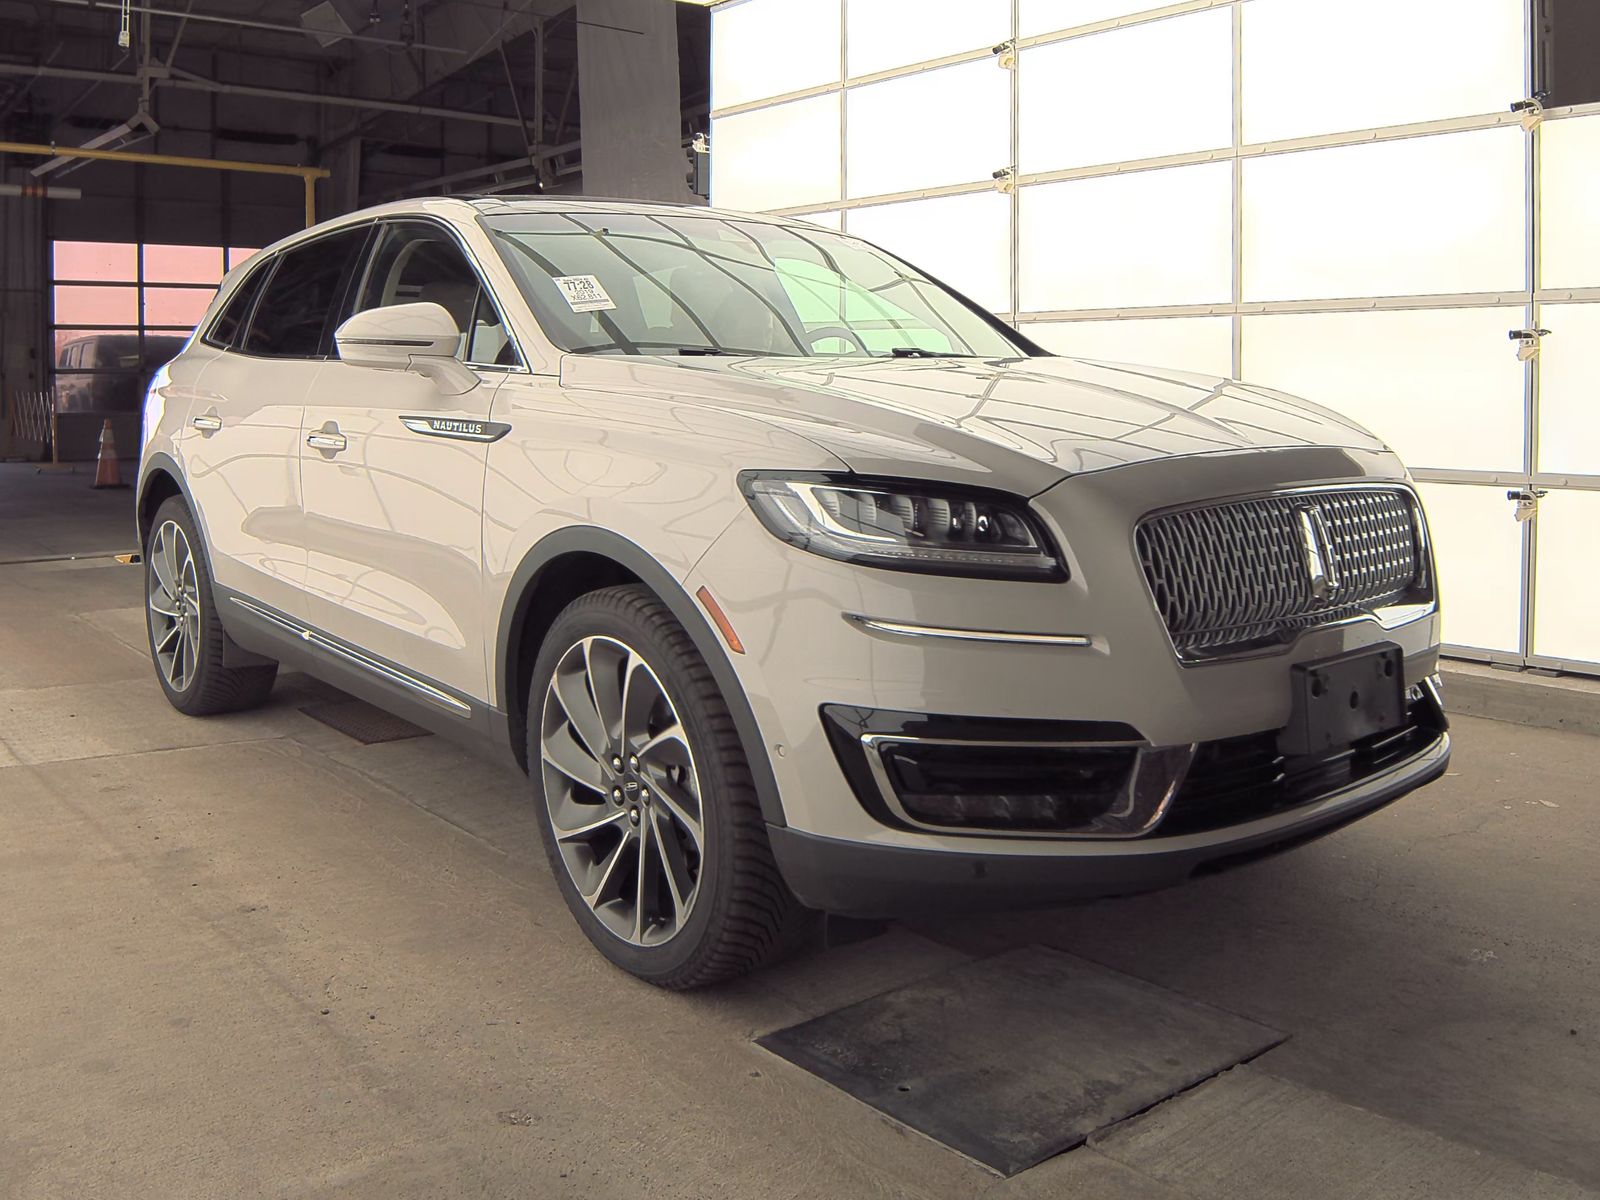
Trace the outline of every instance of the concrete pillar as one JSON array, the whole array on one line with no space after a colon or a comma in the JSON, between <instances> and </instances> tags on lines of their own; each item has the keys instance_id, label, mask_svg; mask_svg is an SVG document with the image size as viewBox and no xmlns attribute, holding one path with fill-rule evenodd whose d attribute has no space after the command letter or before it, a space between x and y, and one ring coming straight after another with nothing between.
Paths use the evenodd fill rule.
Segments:
<instances>
[{"instance_id":1,"label":"concrete pillar","mask_svg":"<svg viewBox=\"0 0 1600 1200\"><path fill-rule=\"evenodd\" d=\"M697 203L686 181L689 163L682 144L675 0L579 0L579 82L584 191L587 195Z\"/></svg>"},{"instance_id":2,"label":"concrete pillar","mask_svg":"<svg viewBox=\"0 0 1600 1200\"><path fill-rule=\"evenodd\" d=\"M319 222L353 211L361 205L360 191L362 156L362 138L353 137L342 142L324 157L320 165L331 171L330 177L319 181L316 186L317 218Z\"/></svg>"}]
</instances>

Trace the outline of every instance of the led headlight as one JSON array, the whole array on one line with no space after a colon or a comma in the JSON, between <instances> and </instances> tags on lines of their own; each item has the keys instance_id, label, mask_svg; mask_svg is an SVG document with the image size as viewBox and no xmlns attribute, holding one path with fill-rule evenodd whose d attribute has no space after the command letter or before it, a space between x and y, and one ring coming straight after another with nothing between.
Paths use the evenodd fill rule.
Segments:
<instances>
[{"instance_id":1,"label":"led headlight","mask_svg":"<svg viewBox=\"0 0 1600 1200\"><path fill-rule=\"evenodd\" d=\"M809 552L852 563L910 571L1012 579L1060 580L1066 577L1064 566L1039 522L1021 499L952 485L815 476L781 476L749 471L740 476L740 485L762 523L779 538Z\"/></svg>"}]
</instances>

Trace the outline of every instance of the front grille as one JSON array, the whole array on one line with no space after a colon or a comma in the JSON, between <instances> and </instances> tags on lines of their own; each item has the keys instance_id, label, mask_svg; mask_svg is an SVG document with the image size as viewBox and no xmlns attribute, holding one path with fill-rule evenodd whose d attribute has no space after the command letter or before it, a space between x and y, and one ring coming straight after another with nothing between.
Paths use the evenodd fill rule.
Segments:
<instances>
[{"instance_id":1,"label":"front grille","mask_svg":"<svg viewBox=\"0 0 1600 1200\"><path fill-rule=\"evenodd\" d=\"M1414 595L1423 584L1424 562L1419 536L1421 515L1409 492L1395 488L1338 488L1267 496L1188 508L1145 518L1136 530L1137 551L1156 604L1181 657L1201 658L1287 640L1303 629L1351 617ZM1327 582L1321 596L1315 593L1306 526L1316 529L1311 545L1322 555Z\"/></svg>"}]
</instances>

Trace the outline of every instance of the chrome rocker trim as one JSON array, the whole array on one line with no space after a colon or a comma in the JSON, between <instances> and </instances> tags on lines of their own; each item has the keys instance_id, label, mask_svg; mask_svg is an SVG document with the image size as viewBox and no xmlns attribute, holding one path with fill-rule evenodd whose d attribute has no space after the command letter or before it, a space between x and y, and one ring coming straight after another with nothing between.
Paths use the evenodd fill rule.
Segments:
<instances>
[{"instance_id":1,"label":"chrome rocker trim","mask_svg":"<svg viewBox=\"0 0 1600 1200\"><path fill-rule=\"evenodd\" d=\"M364 671L407 689L457 716L471 717L472 709L462 700L391 665L371 657L300 624L273 610L238 596L229 596L232 602L252 614L293 634L305 642L331 654Z\"/></svg>"}]
</instances>

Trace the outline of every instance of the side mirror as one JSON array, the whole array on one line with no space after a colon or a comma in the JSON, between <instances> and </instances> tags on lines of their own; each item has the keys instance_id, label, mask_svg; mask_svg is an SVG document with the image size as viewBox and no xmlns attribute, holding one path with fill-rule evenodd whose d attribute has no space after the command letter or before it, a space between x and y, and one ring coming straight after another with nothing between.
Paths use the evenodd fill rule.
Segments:
<instances>
[{"instance_id":1,"label":"side mirror","mask_svg":"<svg viewBox=\"0 0 1600 1200\"><path fill-rule=\"evenodd\" d=\"M380 369L413 371L430 379L446 395L461 395L478 386L479 378L456 358L462 335L447 310L435 302L417 302L370 309L353 315L334 332L338 358L351 365Z\"/></svg>"}]
</instances>

